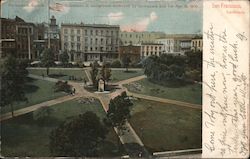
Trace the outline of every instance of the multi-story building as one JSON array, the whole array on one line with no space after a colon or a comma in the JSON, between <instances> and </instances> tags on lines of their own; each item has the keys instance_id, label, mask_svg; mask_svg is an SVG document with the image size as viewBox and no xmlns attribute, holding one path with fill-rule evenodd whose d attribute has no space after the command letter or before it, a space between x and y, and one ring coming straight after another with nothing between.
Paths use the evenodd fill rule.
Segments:
<instances>
[{"instance_id":1,"label":"multi-story building","mask_svg":"<svg viewBox=\"0 0 250 159\"><path fill-rule=\"evenodd\" d=\"M0 57L2 58L8 55L8 54L15 53L16 45L16 21L13 19L9 19L1 18L1 26L0 43Z\"/></svg>"},{"instance_id":2,"label":"multi-story building","mask_svg":"<svg viewBox=\"0 0 250 159\"><path fill-rule=\"evenodd\" d=\"M121 46L119 48L119 59L122 60L127 57L129 57L129 58L131 62L132 63L134 64L139 62L141 58L141 46L135 45L129 44L131 45Z\"/></svg>"},{"instance_id":3,"label":"multi-story building","mask_svg":"<svg viewBox=\"0 0 250 159\"><path fill-rule=\"evenodd\" d=\"M141 59L143 59L149 56L153 55L160 56L163 52L164 54L163 50L164 52L164 46L163 44L155 43L142 43L141 46Z\"/></svg>"},{"instance_id":4,"label":"multi-story building","mask_svg":"<svg viewBox=\"0 0 250 159\"><path fill-rule=\"evenodd\" d=\"M165 33L161 32L120 32L119 39L120 37L121 45L125 46L123 45L130 45L130 44L134 45L138 45L142 43L155 43L156 39L158 39L165 36Z\"/></svg>"},{"instance_id":5,"label":"multi-story building","mask_svg":"<svg viewBox=\"0 0 250 159\"><path fill-rule=\"evenodd\" d=\"M45 24L35 24L34 35L35 37L33 43L34 43L33 47L34 47L35 54L38 60L39 57L41 57L42 52L46 47L47 49L47 45L45 39L45 34L47 27L46 28Z\"/></svg>"},{"instance_id":6,"label":"multi-story building","mask_svg":"<svg viewBox=\"0 0 250 159\"><path fill-rule=\"evenodd\" d=\"M202 51L203 49L203 41L202 36L197 36L193 38L191 42L192 45L191 50L196 51Z\"/></svg>"},{"instance_id":7,"label":"multi-story building","mask_svg":"<svg viewBox=\"0 0 250 159\"><path fill-rule=\"evenodd\" d=\"M93 24L86 24L80 23L82 24L61 24L61 45L62 51L66 51L69 53L71 61L79 61L77 60L86 61L94 61L96 60L101 62L104 61L110 61L113 59L118 58L119 38L119 31L120 27L116 25Z\"/></svg>"},{"instance_id":8,"label":"multi-story building","mask_svg":"<svg viewBox=\"0 0 250 159\"><path fill-rule=\"evenodd\" d=\"M50 22L48 28L46 28L45 37L46 44L48 48L50 48L54 56L55 60L58 60L60 49L60 31L59 27L56 23L56 19L53 15L50 20Z\"/></svg>"},{"instance_id":9,"label":"multi-story building","mask_svg":"<svg viewBox=\"0 0 250 159\"><path fill-rule=\"evenodd\" d=\"M170 38L160 38L156 40L157 43L162 44L163 44L163 52L166 53L170 53L168 54L174 53L174 39Z\"/></svg>"}]
</instances>

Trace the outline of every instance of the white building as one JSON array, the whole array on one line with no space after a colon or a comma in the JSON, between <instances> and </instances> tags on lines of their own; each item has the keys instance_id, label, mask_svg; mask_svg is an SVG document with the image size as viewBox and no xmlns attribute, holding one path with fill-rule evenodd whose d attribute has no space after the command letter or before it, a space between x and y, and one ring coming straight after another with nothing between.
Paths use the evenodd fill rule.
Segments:
<instances>
[{"instance_id":1,"label":"white building","mask_svg":"<svg viewBox=\"0 0 250 159\"><path fill-rule=\"evenodd\" d=\"M140 56L141 54L141 59L143 59L149 56L153 55L160 56L163 52L164 54L164 46L163 44L155 43L142 43L141 46L141 51Z\"/></svg>"},{"instance_id":2,"label":"white building","mask_svg":"<svg viewBox=\"0 0 250 159\"><path fill-rule=\"evenodd\" d=\"M192 46L191 45L191 50L196 51L202 51L203 49L203 40L201 36L198 37L198 36L194 38L193 38L191 42Z\"/></svg>"},{"instance_id":3,"label":"white building","mask_svg":"<svg viewBox=\"0 0 250 159\"><path fill-rule=\"evenodd\" d=\"M130 44L133 45L140 45L142 43L155 43L156 39L160 38L165 36L165 33L161 32L120 32L119 39L120 37L121 43L123 46L130 45Z\"/></svg>"},{"instance_id":4,"label":"white building","mask_svg":"<svg viewBox=\"0 0 250 159\"><path fill-rule=\"evenodd\" d=\"M163 51L166 53L174 53L174 39L170 38L160 38L156 40L157 43L162 44L163 44Z\"/></svg>"},{"instance_id":5,"label":"white building","mask_svg":"<svg viewBox=\"0 0 250 159\"><path fill-rule=\"evenodd\" d=\"M61 41L62 51L66 51L69 53L71 61L94 61L96 60L101 62L104 61L110 61L113 59L118 58L119 38L119 26L115 25L93 24L61 24Z\"/></svg>"}]
</instances>

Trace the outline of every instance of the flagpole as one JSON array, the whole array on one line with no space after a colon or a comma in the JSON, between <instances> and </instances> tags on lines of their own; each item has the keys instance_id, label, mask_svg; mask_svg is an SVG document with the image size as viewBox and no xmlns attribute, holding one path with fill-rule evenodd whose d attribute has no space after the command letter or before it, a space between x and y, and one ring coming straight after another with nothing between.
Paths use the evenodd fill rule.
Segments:
<instances>
[{"instance_id":1,"label":"flagpole","mask_svg":"<svg viewBox=\"0 0 250 159\"><path fill-rule=\"evenodd\" d=\"M50 0L48 0L48 47L50 50Z\"/></svg>"}]
</instances>

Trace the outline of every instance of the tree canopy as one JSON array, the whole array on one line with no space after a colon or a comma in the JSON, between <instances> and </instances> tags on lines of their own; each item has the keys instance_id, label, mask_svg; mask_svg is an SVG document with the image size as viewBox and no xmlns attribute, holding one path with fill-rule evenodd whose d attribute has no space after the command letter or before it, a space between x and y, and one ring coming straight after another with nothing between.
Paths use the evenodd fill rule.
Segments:
<instances>
[{"instance_id":1,"label":"tree canopy","mask_svg":"<svg viewBox=\"0 0 250 159\"><path fill-rule=\"evenodd\" d=\"M110 100L109 108L107 112L107 119L106 123L107 123L113 126L114 127L123 128L124 125L127 119L130 118L130 108L133 104L127 95L126 92L123 92L122 94L118 96L113 99Z\"/></svg>"},{"instance_id":2,"label":"tree canopy","mask_svg":"<svg viewBox=\"0 0 250 159\"><path fill-rule=\"evenodd\" d=\"M91 68L90 72L92 83L93 81L93 85L96 89L97 88L98 82L98 78L97 80L98 76L98 72L99 72L98 68L99 64L98 65L97 61L96 61L91 64Z\"/></svg>"},{"instance_id":3,"label":"tree canopy","mask_svg":"<svg viewBox=\"0 0 250 159\"><path fill-rule=\"evenodd\" d=\"M99 117L98 119L97 115L92 112L86 112L69 122L65 122L60 126L56 129L51 132L50 139L50 147L51 153L55 156L80 157L85 156L87 157L96 156L97 154L98 149L98 145L104 140L107 133L107 130L105 126L101 123Z\"/></svg>"},{"instance_id":4,"label":"tree canopy","mask_svg":"<svg viewBox=\"0 0 250 159\"><path fill-rule=\"evenodd\" d=\"M183 82L185 79L185 57L181 56L176 56L165 54L160 55L162 56L151 56L144 60L143 65L145 72L144 72L147 77L151 80L160 84L162 84L168 82Z\"/></svg>"},{"instance_id":5,"label":"tree canopy","mask_svg":"<svg viewBox=\"0 0 250 159\"><path fill-rule=\"evenodd\" d=\"M0 69L1 73L1 98L0 102L1 106L5 106L9 105L11 106L12 114L13 117L13 107L12 103L22 101L27 101L27 99L25 96L25 83L27 78L28 72L26 69L28 65L24 60L20 60L15 58L15 57L11 55L2 61L1 60L1 65Z\"/></svg>"},{"instance_id":6,"label":"tree canopy","mask_svg":"<svg viewBox=\"0 0 250 159\"><path fill-rule=\"evenodd\" d=\"M41 60L42 65L47 68L47 75L49 75L49 67L51 67L55 64L54 61L54 56L51 50L52 49L44 49L42 53Z\"/></svg>"},{"instance_id":7,"label":"tree canopy","mask_svg":"<svg viewBox=\"0 0 250 159\"><path fill-rule=\"evenodd\" d=\"M59 59L63 66L64 67L66 67L68 65L69 61L69 56L67 52L66 51L64 52L59 55Z\"/></svg>"}]
</instances>

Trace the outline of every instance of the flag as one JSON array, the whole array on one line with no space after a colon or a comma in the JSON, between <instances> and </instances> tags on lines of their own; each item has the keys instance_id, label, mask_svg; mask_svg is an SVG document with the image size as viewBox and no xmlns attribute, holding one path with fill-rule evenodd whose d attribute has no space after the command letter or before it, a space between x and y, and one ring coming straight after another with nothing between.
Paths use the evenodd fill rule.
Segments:
<instances>
[{"instance_id":1,"label":"flag","mask_svg":"<svg viewBox=\"0 0 250 159\"><path fill-rule=\"evenodd\" d=\"M49 9L53 11L62 12L66 10L66 8L63 4L57 3L55 3L51 5L50 4Z\"/></svg>"}]
</instances>

